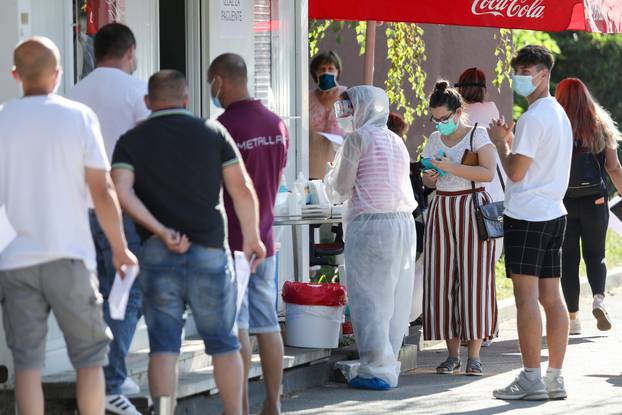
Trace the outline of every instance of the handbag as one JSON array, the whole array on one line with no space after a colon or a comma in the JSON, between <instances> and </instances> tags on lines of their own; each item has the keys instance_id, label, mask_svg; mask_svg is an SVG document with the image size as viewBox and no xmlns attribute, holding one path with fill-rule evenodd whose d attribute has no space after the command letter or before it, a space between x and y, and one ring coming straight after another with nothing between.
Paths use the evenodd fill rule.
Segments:
<instances>
[{"instance_id":1,"label":"handbag","mask_svg":"<svg viewBox=\"0 0 622 415\"><path fill-rule=\"evenodd\" d=\"M572 198L579 198L599 195L603 195L603 184L601 172L601 165L596 155L591 151L581 151L575 149L571 164L571 170L568 188L565 197Z\"/></svg>"},{"instance_id":2,"label":"handbag","mask_svg":"<svg viewBox=\"0 0 622 415\"><path fill-rule=\"evenodd\" d=\"M502 238L504 234L503 224L504 202L493 202L485 204L480 204L478 198L475 186L475 182L471 181L473 196L474 209L479 241L487 241L493 239ZM505 192L505 184L499 167L497 164L497 170L502 188ZM471 153L473 148L473 138L477 123L471 132L470 141Z\"/></svg>"}]
</instances>

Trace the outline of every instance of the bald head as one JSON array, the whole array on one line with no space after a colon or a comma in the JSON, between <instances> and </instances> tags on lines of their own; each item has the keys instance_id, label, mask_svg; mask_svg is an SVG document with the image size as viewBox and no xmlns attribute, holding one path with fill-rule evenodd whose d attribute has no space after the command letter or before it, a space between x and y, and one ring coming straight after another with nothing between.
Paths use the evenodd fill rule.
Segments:
<instances>
[{"instance_id":1,"label":"bald head","mask_svg":"<svg viewBox=\"0 0 622 415\"><path fill-rule=\"evenodd\" d=\"M232 53L225 53L217 57L211 64L208 71L208 79L212 81L214 77L219 76L224 79L246 84L247 80L247 68L244 59L239 55Z\"/></svg>"},{"instance_id":2,"label":"bald head","mask_svg":"<svg viewBox=\"0 0 622 415\"><path fill-rule=\"evenodd\" d=\"M176 70L161 70L150 77L148 84L148 97L149 105L152 110L175 107L185 107L188 99L188 93L186 81L184 75L180 72Z\"/></svg>"},{"instance_id":3,"label":"bald head","mask_svg":"<svg viewBox=\"0 0 622 415\"><path fill-rule=\"evenodd\" d=\"M51 78L55 81L57 72L60 68L60 53L56 45L48 38L36 36L23 41L14 49L14 69L20 80L25 86L29 85L37 85L41 86L50 82Z\"/></svg>"}]
</instances>

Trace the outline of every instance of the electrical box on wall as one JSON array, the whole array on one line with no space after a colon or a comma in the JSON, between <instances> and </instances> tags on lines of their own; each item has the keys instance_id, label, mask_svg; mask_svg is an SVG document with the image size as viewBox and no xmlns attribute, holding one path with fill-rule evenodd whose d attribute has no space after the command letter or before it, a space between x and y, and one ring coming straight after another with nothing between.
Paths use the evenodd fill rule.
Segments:
<instances>
[{"instance_id":1,"label":"electrical box on wall","mask_svg":"<svg viewBox=\"0 0 622 415\"><path fill-rule=\"evenodd\" d=\"M18 0L18 32L19 40L22 40L31 36L32 36L31 9L31 0Z\"/></svg>"}]
</instances>

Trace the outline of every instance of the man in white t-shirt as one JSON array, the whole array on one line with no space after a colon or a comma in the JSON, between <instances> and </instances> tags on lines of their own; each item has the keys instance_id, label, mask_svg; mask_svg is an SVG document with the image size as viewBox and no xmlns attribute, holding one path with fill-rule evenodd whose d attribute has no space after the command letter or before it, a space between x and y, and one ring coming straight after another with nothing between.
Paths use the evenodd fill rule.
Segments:
<instances>
[{"instance_id":1,"label":"man in white t-shirt","mask_svg":"<svg viewBox=\"0 0 622 415\"><path fill-rule=\"evenodd\" d=\"M517 400L563 399L567 396L561 372L568 339L568 315L565 303L560 294L561 250L566 224L566 212L563 202L569 179L573 140L571 124L564 110L550 93L550 74L554 64L553 56L546 48L539 46L527 46L518 51L511 64L515 72L512 84L514 92L527 98L529 109L519 118L515 133L502 119L491 123L490 135L497 148L501 160L509 179L506 187L504 229L504 246L507 276L512 279L517 309L518 332L524 369L507 388L495 390L492 394L499 399ZM542 326L539 303L544 307L547 321L547 342L549 353L549 362L546 375L542 379L540 364Z\"/></svg>"},{"instance_id":2,"label":"man in white t-shirt","mask_svg":"<svg viewBox=\"0 0 622 415\"><path fill-rule=\"evenodd\" d=\"M133 33L127 26L117 23L113 23L102 27L95 35L94 43L96 63L96 69L79 82L68 94L68 98L88 105L97 115L100 121L107 155L111 159L115 145L120 136L143 120L147 118L150 112L145 106L144 97L147 92L147 83L130 75L136 70L136 42ZM104 298L104 317L114 336L110 345L109 364L104 369L106 380L106 410L121 415L135 415L139 413L124 395L140 391L135 383L127 376L126 359L136 326L141 314L141 303L138 283L132 288L124 320L114 320L110 318L108 298L115 274L110 255L110 248L93 211L91 211L91 227L97 253L99 286L100 291ZM125 233L130 249L137 255L139 247L139 239L133 222L124 214L123 218Z\"/></svg>"},{"instance_id":3,"label":"man in white t-shirt","mask_svg":"<svg viewBox=\"0 0 622 415\"><path fill-rule=\"evenodd\" d=\"M18 235L0 255L0 292L7 343L13 354L15 370L15 393L19 414L44 414L44 404L41 386L41 371L44 363L47 318L52 310L64 335L70 359L77 372L77 400L80 414L104 414L104 381L102 367L107 361L106 357L110 335L102 317L101 297L95 288L95 252L90 234L87 210L89 191L106 236L111 242L114 269L137 264L136 258L128 249L123 233L119 205L108 173L110 169L96 115L86 106L55 95L61 76L60 55L56 46L47 38L36 37L23 41L15 50L13 76L23 85L24 97L9 102L0 109L0 205L6 205L9 220Z\"/></svg>"}]
</instances>

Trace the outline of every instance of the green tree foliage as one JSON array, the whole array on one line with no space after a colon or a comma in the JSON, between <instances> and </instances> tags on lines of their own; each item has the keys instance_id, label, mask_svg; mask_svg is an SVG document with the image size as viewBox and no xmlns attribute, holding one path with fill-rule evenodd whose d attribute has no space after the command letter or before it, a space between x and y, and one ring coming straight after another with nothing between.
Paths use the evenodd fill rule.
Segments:
<instances>
[{"instance_id":1,"label":"green tree foliage","mask_svg":"<svg viewBox=\"0 0 622 415\"><path fill-rule=\"evenodd\" d=\"M561 53L560 47L552 36L552 35L546 32L533 31L529 30L512 30L513 40L515 51L527 45L540 45L545 47L555 54Z\"/></svg>"},{"instance_id":2,"label":"green tree foliage","mask_svg":"<svg viewBox=\"0 0 622 415\"><path fill-rule=\"evenodd\" d=\"M584 81L594 96L612 115L615 120L622 123L622 88L620 88L620 68L622 68L622 35L608 35L584 32L570 32L550 33L521 30L513 30L513 49L517 50L529 44L535 44L545 46L554 53L556 60L556 65L552 75L551 83L552 93L559 82L566 77L576 77ZM526 99L515 95L514 117L518 118L527 107Z\"/></svg>"},{"instance_id":3,"label":"green tree foliage","mask_svg":"<svg viewBox=\"0 0 622 415\"><path fill-rule=\"evenodd\" d=\"M600 104L610 112L615 120L622 123L622 86L620 75L622 71L622 35L605 35L596 33L576 32L564 32L551 35L562 51L557 57L556 67L553 73L553 87L563 79L567 77L577 77L583 81Z\"/></svg>"},{"instance_id":4,"label":"green tree foliage","mask_svg":"<svg viewBox=\"0 0 622 415\"><path fill-rule=\"evenodd\" d=\"M505 80L511 85L511 65L510 65L513 52L513 47L512 30L506 29L500 29L498 34L493 35L495 39L498 43L494 53L497 58L497 63L495 67L495 77L492 81L492 83L499 91Z\"/></svg>"},{"instance_id":5,"label":"green tree foliage","mask_svg":"<svg viewBox=\"0 0 622 415\"><path fill-rule=\"evenodd\" d=\"M385 23L387 44L387 58L391 64L384 82L388 97L397 110L402 110L407 123L413 123L415 113L419 116L427 114L425 83L427 75L423 68L423 62L427 59L422 27L413 24L407 23ZM341 35L354 34L359 48L359 55L364 55L367 26L367 22L352 22L321 20L310 20L309 27L309 52L311 57L319 52L319 45L329 29L335 34L337 43L341 43ZM409 100L406 93L408 89L414 92Z\"/></svg>"},{"instance_id":6,"label":"green tree foliage","mask_svg":"<svg viewBox=\"0 0 622 415\"><path fill-rule=\"evenodd\" d=\"M410 124L414 121L414 114L421 116L427 113L427 104L425 86L427 75L423 68L423 63L427 58L425 52L425 43L423 39L423 29L415 24L403 23L389 23L386 28L387 48L387 58L391 64L385 82L385 86L390 102L394 104L397 110L404 110L405 121ZM408 81L409 85L415 96L410 100L407 99L403 85L404 78ZM413 106L412 101L413 99L417 104Z\"/></svg>"}]
</instances>

